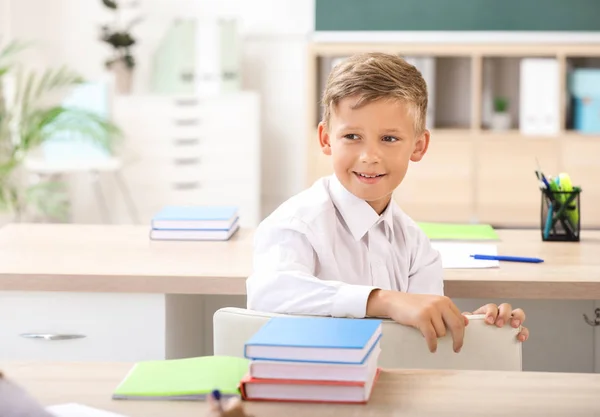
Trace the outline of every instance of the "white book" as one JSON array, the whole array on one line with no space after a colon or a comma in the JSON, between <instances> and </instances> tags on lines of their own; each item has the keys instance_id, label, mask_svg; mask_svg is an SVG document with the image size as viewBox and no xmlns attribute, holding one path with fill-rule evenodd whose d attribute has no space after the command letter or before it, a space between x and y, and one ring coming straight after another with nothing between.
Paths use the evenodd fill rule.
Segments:
<instances>
[{"instance_id":1,"label":"white book","mask_svg":"<svg viewBox=\"0 0 600 417\"><path fill-rule=\"evenodd\" d=\"M521 60L520 73L520 130L522 134L531 135L558 135L560 128L559 81L559 68L557 60L552 58L527 58Z\"/></svg>"},{"instance_id":2,"label":"white book","mask_svg":"<svg viewBox=\"0 0 600 417\"><path fill-rule=\"evenodd\" d=\"M477 243L437 242L431 242L432 247L439 252L442 259L442 267L445 269L465 269L494 268L499 267L499 260L484 260L474 259L471 255L481 254L494 256L498 255L497 250L497 246L493 244Z\"/></svg>"},{"instance_id":3,"label":"white book","mask_svg":"<svg viewBox=\"0 0 600 417\"><path fill-rule=\"evenodd\" d=\"M230 239L239 228L239 224L235 223L231 229L227 230L180 230L158 229L152 229L150 233L150 239L153 240L191 241L224 241Z\"/></svg>"},{"instance_id":4,"label":"white book","mask_svg":"<svg viewBox=\"0 0 600 417\"><path fill-rule=\"evenodd\" d=\"M366 382L371 374L373 369L377 367L377 363L381 350L378 342L377 346L370 352L369 357L365 363L359 364L314 363L308 362L297 362L277 361L259 360L251 361L249 369L250 376L254 378L265 379L285 379L319 381L355 381Z\"/></svg>"},{"instance_id":5,"label":"white book","mask_svg":"<svg viewBox=\"0 0 600 417\"><path fill-rule=\"evenodd\" d=\"M46 407L46 411L56 417L126 417L122 415L110 412L75 403L68 403L56 405Z\"/></svg>"}]
</instances>

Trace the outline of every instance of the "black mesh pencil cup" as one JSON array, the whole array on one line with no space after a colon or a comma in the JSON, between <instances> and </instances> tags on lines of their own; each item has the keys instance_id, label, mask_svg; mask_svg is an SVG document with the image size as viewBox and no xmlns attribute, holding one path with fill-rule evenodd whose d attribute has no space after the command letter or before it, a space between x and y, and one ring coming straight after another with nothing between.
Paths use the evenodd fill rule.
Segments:
<instances>
[{"instance_id":1,"label":"black mesh pencil cup","mask_svg":"<svg viewBox=\"0 0 600 417\"><path fill-rule=\"evenodd\" d=\"M543 241L569 241L576 242L580 240L580 197L581 189L575 186L572 191L553 191L546 189L542 190L541 219L541 232Z\"/></svg>"}]
</instances>

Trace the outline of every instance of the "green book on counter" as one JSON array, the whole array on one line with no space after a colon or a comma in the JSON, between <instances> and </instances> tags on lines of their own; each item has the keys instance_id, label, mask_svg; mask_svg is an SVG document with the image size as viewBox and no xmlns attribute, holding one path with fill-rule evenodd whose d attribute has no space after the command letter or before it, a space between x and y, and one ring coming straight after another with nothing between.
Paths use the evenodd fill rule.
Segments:
<instances>
[{"instance_id":1,"label":"green book on counter","mask_svg":"<svg viewBox=\"0 0 600 417\"><path fill-rule=\"evenodd\" d=\"M499 238L496 232L491 225L485 224L460 224L440 223L418 222L419 227L423 230L430 240L498 240Z\"/></svg>"},{"instance_id":2,"label":"green book on counter","mask_svg":"<svg viewBox=\"0 0 600 417\"><path fill-rule=\"evenodd\" d=\"M116 388L113 394L113 399L162 400L202 400L214 390L218 389L224 397L239 395L239 383L248 371L249 361L244 358L221 356L207 356L194 358L140 362L135 365Z\"/></svg>"}]
</instances>

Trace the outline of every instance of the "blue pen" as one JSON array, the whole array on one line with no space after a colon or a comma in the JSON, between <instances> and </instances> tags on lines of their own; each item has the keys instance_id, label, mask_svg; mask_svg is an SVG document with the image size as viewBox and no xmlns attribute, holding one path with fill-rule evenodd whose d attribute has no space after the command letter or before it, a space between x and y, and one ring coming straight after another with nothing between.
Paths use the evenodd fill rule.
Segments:
<instances>
[{"instance_id":1,"label":"blue pen","mask_svg":"<svg viewBox=\"0 0 600 417\"><path fill-rule=\"evenodd\" d=\"M221 394L219 390L217 389L216 389L212 391L212 396L216 403L221 414L223 413L223 409L221 401Z\"/></svg>"},{"instance_id":2,"label":"blue pen","mask_svg":"<svg viewBox=\"0 0 600 417\"><path fill-rule=\"evenodd\" d=\"M542 259L538 258L520 257L510 256L492 255L488 255L477 254L471 255L474 259L483 260L492 260L505 261L518 262L535 263L539 263L544 262Z\"/></svg>"}]
</instances>

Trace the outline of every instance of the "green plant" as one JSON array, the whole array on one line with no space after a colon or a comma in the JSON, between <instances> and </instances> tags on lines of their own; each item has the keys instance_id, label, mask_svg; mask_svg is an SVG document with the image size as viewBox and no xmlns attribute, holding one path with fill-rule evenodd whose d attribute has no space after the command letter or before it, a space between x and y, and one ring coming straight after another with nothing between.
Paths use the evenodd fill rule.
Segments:
<instances>
[{"instance_id":1,"label":"green plant","mask_svg":"<svg viewBox=\"0 0 600 417\"><path fill-rule=\"evenodd\" d=\"M507 111L508 109L509 102L507 98L503 97L495 97L494 102L494 111L498 113L503 113Z\"/></svg>"},{"instance_id":2,"label":"green plant","mask_svg":"<svg viewBox=\"0 0 600 417\"><path fill-rule=\"evenodd\" d=\"M15 59L16 55L26 47L23 43L13 42L0 50L0 210L12 212L18 220L30 208L45 216L63 219L66 213L64 194L65 188L61 181L46 181L31 185L25 182L20 168L28 154L47 141L65 133L76 134L83 139L88 140L111 152L120 133L118 128L97 114L81 109L52 104L51 96L83 82L80 76L66 67L47 69L40 74L32 70L25 70Z\"/></svg>"},{"instance_id":3,"label":"green plant","mask_svg":"<svg viewBox=\"0 0 600 417\"><path fill-rule=\"evenodd\" d=\"M101 40L112 46L114 51L114 56L106 61L106 67L109 68L114 64L120 61L124 63L128 69L133 69L135 66L135 60L130 49L135 45L136 41L131 32L132 27L141 21L140 17L131 20L128 24L121 26L119 12L124 6L120 5L118 1L114 0L101 0L104 6L115 13L115 19L112 25L102 25ZM134 1L133 5L138 5Z\"/></svg>"}]
</instances>

